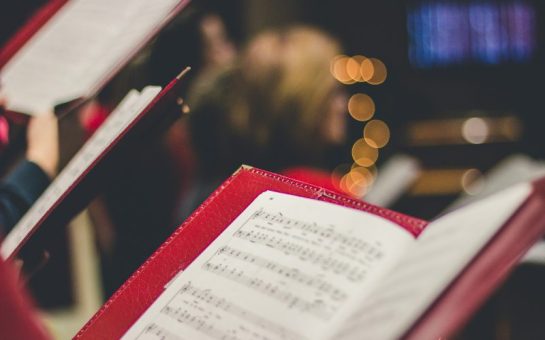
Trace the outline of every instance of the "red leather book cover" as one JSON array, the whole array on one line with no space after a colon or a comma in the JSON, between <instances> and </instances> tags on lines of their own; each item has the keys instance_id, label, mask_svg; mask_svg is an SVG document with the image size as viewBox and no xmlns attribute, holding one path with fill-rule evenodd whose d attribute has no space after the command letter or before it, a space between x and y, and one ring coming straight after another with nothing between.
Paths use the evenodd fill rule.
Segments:
<instances>
[{"instance_id":1,"label":"red leather book cover","mask_svg":"<svg viewBox=\"0 0 545 340\"><path fill-rule=\"evenodd\" d=\"M334 192L262 170L243 167L221 185L162 245L123 285L82 329L75 337L79 339L112 339L121 337L163 291L165 286L179 271L184 269L260 194L268 190L324 201L369 212L395 222L417 236L426 225L425 221L413 218L357 200L344 196Z\"/></svg>"}]
</instances>

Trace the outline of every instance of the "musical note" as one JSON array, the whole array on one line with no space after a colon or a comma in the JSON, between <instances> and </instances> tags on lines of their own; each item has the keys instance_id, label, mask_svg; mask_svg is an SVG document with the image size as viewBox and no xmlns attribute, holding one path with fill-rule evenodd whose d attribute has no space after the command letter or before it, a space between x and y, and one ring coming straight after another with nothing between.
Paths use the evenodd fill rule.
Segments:
<instances>
[{"instance_id":1,"label":"musical note","mask_svg":"<svg viewBox=\"0 0 545 340\"><path fill-rule=\"evenodd\" d=\"M243 308L232 302L213 294L209 289L200 289L189 283L182 287L178 294L188 294L197 299L215 308L223 310L262 328L278 335L283 339L290 340L305 339L305 337L278 325L248 310Z\"/></svg>"},{"instance_id":2,"label":"musical note","mask_svg":"<svg viewBox=\"0 0 545 340\"><path fill-rule=\"evenodd\" d=\"M146 327L141 335L136 339L141 339L145 338L147 339L170 340L183 340L185 339L163 328L154 323L152 323Z\"/></svg>"},{"instance_id":3,"label":"musical note","mask_svg":"<svg viewBox=\"0 0 545 340\"><path fill-rule=\"evenodd\" d=\"M351 235L347 235L341 232L337 232L332 226L322 226L316 223L303 222L295 219L289 218L279 213L275 214L261 210L252 216L252 219L256 220L260 219L266 221L271 225L280 224L283 228L290 229L297 229L305 233L305 235L311 234L327 240L333 243L337 243L341 246L348 248L353 248L354 251L364 251L370 255L379 258L384 255L380 250L361 238Z\"/></svg>"},{"instance_id":4,"label":"musical note","mask_svg":"<svg viewBox=\"0 0 545 340\"><path fill-rule=\"evenodd\" d=\"M293 255L312 264L319 266L326 271L332 271L337 274L346 276L349 280L357 282L363 280L367 271L364 267L356 264L349 264L348 262L336 259L331 256L327 256L323 254L304 246L299 243L287 240L280 237L261 232L238 230L234 235L235 237L249 241L253 243L257 243L281 251L287 255ZM367 265L367 263L359 263L363 265ZM357 262L362 262L360 258Z\"/></svg>"},{"instance_id":5,"label":"musical note","mask_svg":"<svg viewBox=\"0 0 545 340\"><path fill-rule=\"evenodd\" d=\"M250 336L244 333L250 330L239 327L235 324L229 329L218 327L214 324L214 320L218 318L220 314L202 312L202 306L195 302L201 302L210 307L209 310L214 311L222 310L254 325L261 329L276 335L278 339L289 340L308 340L307 338L297 333L276 324L264 318L225 299L212 294L210 290L197 288L189 282L181 288L173 299L165 306L161 309L160 313L209 337L219 340L232 340L247 339L252 337L256 339L271 339L264 334L258 334L254 330ZM144 330L138 339L145 335L149 338L149 335L154 335L153 339L176 340L182 339L180 337L159 326L156 322L152 322L144 328Z\"/></svg>"},{"instance_id":6,"label":"musical note","mask_svg":"<svg viewBox=\"0 0 545 340\"><path fill-rule=\"evenodd\" d=\"M333 299L341 301L345 300L347 296L342 290L336 287L331 283L326 281L323 277L319 277L306 274L296 268L288 267L261 257L226 246L224 246L218 251L217 255L223 255L255 265L268 270L277 274L284 278L287 278L293 281L304 285L309 288L316 288L323 293L330 294ZM205 265L208 265L208 261Z\"/></svg>"},{"instance_id":7,"label":"musical note","mask_svg":"<svg viewBox=\"0 0 545 340\"><path fill-rule=\"evenodd\" d=\"M318 318L325 320L329 319L336 310L337 306L326 306L322 300L306 301L298 295L283 289L279 286L261 279L248 275L243 271L234 266L223 264L215 264L208 261L203 267L203 269L231 280L258 291L287 305L291 309L296 309L313 315Z\"/></svg>"},{"instance_id":8,"label":"musical note","mask_svg":"<svg viewBox=\"0 0 545 340\"><path fill-rule=\"evenodd\" d=\"M180 322L189 326L194 329L215 339L221 340L226 339L224 336L224 332L215 328L213 324L209 322L188 310L180 307L172 307L168 305L161 310L161 313L166 315ZM237 337L230 337L227 339L237 340Z\"/></svg>"}]
</instances>

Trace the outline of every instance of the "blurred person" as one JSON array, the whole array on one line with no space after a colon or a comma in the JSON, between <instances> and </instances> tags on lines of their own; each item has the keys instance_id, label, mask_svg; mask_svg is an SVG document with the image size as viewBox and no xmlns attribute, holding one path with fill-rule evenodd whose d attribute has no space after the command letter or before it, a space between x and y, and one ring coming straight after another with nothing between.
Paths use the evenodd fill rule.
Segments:
<instances>
[{"instance_id":1,"label":"blurred person","mask_svg":"<svg viewBox=\"0 0 545 340\"><path fill-rule=\"evenodd\" d=\"M59 157L58 140L58 129L56 117L52 114L45 114L31 118L27 130L27 148L25 157L7 177L0 184L0 239L9 232L22 216L47 187L57 171ZM17 269L10 263L6 263L0 257L0 339L51 339L50 335L40 321L29 296L18 279ZM4 99L0 97L0 111L4 107L5 103ZM7 120L6 122L6 136L7 134Z\"/></svg>"},{"instance_id":2,"label":"blurred person","mask_svg":"<svg viewBox=\"0 0 545 340\"><path fill-rule=\"evenodd\" d=\"M191 91L192 86L207 75L234 63L237 53L237 48L231 37L230 31L220 15L214 11L218 9L206 4L199 8L192 8L186 12L165 31L159 37L151 50L149 63L150 79L152 83L165 84L186 66L191 66L191 71L183 81L182 91L179 95L187 101L187 93ZM195 162L193 153L189 145L190 144L186 119L182 118L167 132L166 145L175 165L181 181L180 191L184 191L194 176L195 170Z\"/></svg>"},{"instance_id":3,"label":"blurred person","mask_svg":"<svg viewBox=\"0 0 545 340\"><path fill-rule=\"evenodd\" d=\"M31 117L27 129L27 147L24 160L20 161L17 165L0 184L0 235L6 235L22 216L39 197L56 175L59 158L58 131L57 119L51 112ZM4 101L0 100L2 106Z\"/></svg>"},{"instance_id":4,"label":"blurred person","mask_svg":"<svg viewBox=\"0 0 545 340\"><path fill-rule=\"evenodd\" d=\"M246 164L285 174L299 174L301 179L333 189L329 174L319 170L326 168L329 148L343 142L346 134L346 96L330 73L330 63L333 57L340 53L339 42L316 28L300 26L279 30L272 30L259 34L247 46L235 66L218 72L206 79L202 79L187 98L191 105L190 124L192 142L197 156L199 180L182 202L181 215L186 217L219 184L242 164Z\"/></svg>"},{"instance_id":5,"label":"blurred person","mask_svg":"<svg viewBox=\"0 0 545 340\"><path fill-rule=\"evenodd\" d=\"M189 147L185 121L182 117L163 137L147 141L140 148L136 157L131 158L130 163L123 171L123 175L113 181L99 201L92 202L92 215L96 225L102 261L103 283L106 296L110 296L129 276L171 233L174 228L178 226L175 215L179 195L187 186L193 175L194 159ZM185 95L192 85L201 75L234 61L236 49L220 16L204 9L193 6L182 12L159 36L147 52L135 61L113 85L109 92L99 98L106 102L116 102L118 93L125 93L131 88L139 88L148 84L164 85L171 81L185 66L191 66L193 70L182 81L182 90L177 95L186 100ZM100 119L95 119L87 113L85 117L91 127L100 125Z\"/></svg>"},{"instance_id":6,"label":"blurred person","mask_svg":"<svg viewBox=\"0 0 545 340\"><path fill-rule=\"evenodd\" d=\"M237 50L234 43L231 39L228 29L220 15L205 8L197 8L193 7L184 12L159 35L150 50L147 65L148 78L146 81L153 84L166 84L185 67L189 66L193 69L184 80L184 92L187 92L192 83L202 75L233 62L237 54Z\"/></svg>"}]
</instances>

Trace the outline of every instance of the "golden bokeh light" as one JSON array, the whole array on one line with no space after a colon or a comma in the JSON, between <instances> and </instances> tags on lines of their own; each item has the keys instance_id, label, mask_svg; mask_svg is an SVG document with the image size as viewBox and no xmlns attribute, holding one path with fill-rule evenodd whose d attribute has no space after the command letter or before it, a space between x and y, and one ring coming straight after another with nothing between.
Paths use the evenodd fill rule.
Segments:
<instances>
[{"instance_id":1,"label":"golden bokeh light","mask_svg":"<svg viewBox=\"0 0 545 340\"><path fill-rule=\"evenodd\" d=\"M363 79L367 79L366 81L370 84L374 85L378 85L383 83L386 80L387 76L387 69L385 65L381 60L374 58L369 58L369 59L372 64L373 71L371 77L367 78L365 77L369 75L369 74L364 75L364 73L361 69L363 69L363 67L360 68L360 73L361 71L362 75Z\"/></svg>"},{"instance_id":2,"label":"golden bokeh light","mask_svg":"<svg viewBox=\"0 0 545 340\"><path fill-rule=\"evenodd\" d=\"M334 78L340 82L344 84L351 84L355 82L352 78L347 72L347 67L348 63L351 58L345 55L340 55L333 58L330 65L330 71Z\"/></svg>"},{"instance_id":3,"label":"golden bokeh light","mask_svg":"<svg viewBox=\"0 0 545 340\"><path fill-rule=\"evenodd\" d=\"M362 80L362 81L366 82L373 78L374 72L374 65L372 60L368 58L366 58L360 62L360 73Z\"/></svg>"},{"instance_id":4,"label":"golden bokeh light","mask_svg":"<svg viewBox=\"0 0 545 340\"><path fill-rule=\"evenodd\" d=\"M349 61L347 63L347 72L355 82L363 82L367 81L363 78L361 71L361 64L365 62L367 59L365 56L361 55L356 55L352 57L351 57Z\"/></svg>"},{"instance_id":5,"label":"golden bokeh light","mask_svg":"<svg viewBox=\"0 0 545 340\"><path fill-rule=\"evenodd\" d=\"M333 171L335 177L340 178L337 183L336 187L342 191L354 197L361 198L366 194L373 184L377 174L377 170L375 166L367 167L361 166L354 162L352 165L346 164L342 164L336 167Z\"/></svg>"},{"instance_id":6,"label":"golden bokeh light","mask_svg":"<svg viewBox=\"0 0 545 340\"><path fill-rule=\"evenodd\" d=\"M365 167L360 166L356 166L351 169L350 173L357 178L363 178L366 182L368 187L369 186L373 183L376 176L375 177L375 173L372 169Z\"/></svg>"},{"instance_id":7,"label":"golden bokeh light","mask_svg":"<svg viewBox=\"0 0 545 340\"><path fill-rule=\"evenodd\" d=\"M360 198L365 195L373 183L375 176L372 171L365 167L359 166L354 166L344 177L343 175L342 186L343 190L353 196Z\"/></svg>"},{"instance_id":8,"label":"golden bokeh light","mask_svg":"<svg viewBox=\"0 0 545 340\"><path fill-rule=\"evenodd\" d=\"M390 131L388 125L384 121L380 120L372 120L365 125L363 134L365 142L369 145L374 148L381 148L385 146L389 142L390 138Z\"/></svg>"},{"instance_id":9,"label":"golden bokeh light","mask_svg":"<svg viewBox=\"0 0 545 340\"><path fill-rule=\"evenodd\" d=\"M366 183L363 177L359 178L351 173L347 173L341 180L341 189L345 192L354 197L360 197L365 194L366 188Z\"/></svg>"},{"instance_id":10,"label":"golden bokeh light","mask_svg":"<svg viewBox=\"0 0 545 340\"><path fill-rule=\"evenodd\" d=\"M360 67L360 63L357 57L350 57L346 62L346 74L350 77L351 81L358 82L356 81L361 81L361 75L359 71Z\"/></svg>"},{"instance_id":11,"label":"golden bokeh light","mask_svg":"<svg viewBox=\"0 0 545 340\"><path fill-rule=\"evenodd\" d=\"M338 55L332 59L330 66L331 74L340 82L344 84L353 84L356 82L368 82L369 84L376 85L382 84L387 79L387 69L384 63L380 60L376 58L368 58L362 55L355 55L351 57L344 55Z\"/></svg>"},{"instance_id":12,"label":"golden bokeh light","mask_svg":"<svg viewBox=\"0 0 545 340\"><path fill-rule=\"evenodd\" d=\"M366 94L360 93L356 93L349 98L348 105L348 112L355 120L360 121L366 121L372 118L375 112L375 104L372 98Z\"/></svg>"},{"instance_id":13,"label":"golden bokeh light","mask_svg":"<svg viewBox=\"0 0 545 340\"><path fill-rule=\"evenodd\" d=\"M354 144L352 148L352 157L354 161L359 165L365 167L369 167L375 164L378 157L378 150L366 143L365 139L362 138L357 140Z\"/></svg>"}]
</instances>

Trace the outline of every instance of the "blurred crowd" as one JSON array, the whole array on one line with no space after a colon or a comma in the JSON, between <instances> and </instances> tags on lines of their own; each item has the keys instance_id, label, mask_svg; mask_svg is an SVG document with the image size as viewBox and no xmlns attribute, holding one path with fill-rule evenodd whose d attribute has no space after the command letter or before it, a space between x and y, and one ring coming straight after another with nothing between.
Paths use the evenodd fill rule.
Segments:
<instances>
[{"instance_id":1,"label":"blurred crowd","mask_svg":"<svg viewBox=\"0 0 545 340\"><path fill-rule=\"evenodd\" d=\"M234 38L220 13L211 8L194 6L183 12L92 101L76 111L77 120L87 139L98 128L121 99L132 88L139 89L149 84L165 86L183 67L192 66L190 76L184 80L183 93L178 93L190 107L190 113L182 116L161 138L147 142L138 155L88 208L96 229L105 296L111 295L128 277L205 198L242 164L249 165L281 173L335 190L327 160L345 140L347 95L330 73L330 61L343 50L338 40L319 29L308 26L289 26L263 31L243 42ZM58 125L52 113L40 113L30 121L26 132L28 142L25 156L5 180L0 201L2 233L6 234L54 177L59 167ZM8 148L10 132L6 132L5 144Z\"/></svg>"},{"instance_id":2,"label":"blurred crowd","mask_svg":"<svg viewBox=\"0 0 545 340\"><path fill-rule=\"evenodd\" d=\"M85 322L215 189L242 165L257 167L364 199L368 202L425 219L429 219L514 183L545 175L545 164L528 157L543 154L539 86L527 86L541 77L544 68L527 60L518 64L512 60L481 64L473 60L439 64L440 56L457 56L441 52L466 45L431 38L425 28L469 39L468 27L455 31L461 13L471 13L460 3L481 11L512 7L514 21L501 30L521 33L539 17L524 17L519 10L531 3L543 13L540 2L513 1L457 2L408 1L396 3L340 1L333 16L330 4L307 1L229 1L192 1L92 99L61 118L53 112L35 112L29 122L20 122L4 109L10 99L0 93L0 241L5 236L54 179L84 142L92 136L131 89L140 90L149 85L165 86L188 65L192 70L182 80L180 97L188 110L180 110L179 117L161 136L145 139L131 155L123 155L115 173L110 173L97 197L84 209L92 228L91 246L99 266L100 300L80 321ZM545 267L520 266L513 278L467 327L481 338L490 338L491 332L521 334L533 332L524 321L541 326ZM66 229L50 235L67 253L60 256L62 269L30 278L28 286L41 309L63 307L68 299L54 295L76 295L68 288L80 284L68 270L74 259L70 252L83 244L66 240ZM13 8L0 14L0 45L4 44L45 0L29 0L12 4ZM0 304L17 298L18 270L5 267L0 258L0 278L11 284L0 285ZM500 40L502 36L473 28L478 39L471 44L497 47L486 33ZM457 15L443 16L451 25L432 25L431 14L435 5L439 16L450 10ZM417 47L437 52L437 64L426 64L426 53L417 54ZM516 46L520 42L532 43L529 32L526 40L511 37ZM444 49L426 43L417 44L417 33L424 43L431 39ZM320 27L293 22L292 17L314 23ZM373 70L366 79L362 70L365 63ZM13 320L0 317L0 330ZM39 338L41 330L28 328ZM355 181L351 192L347 180ZM276 16L283 25L274 25Z\"/></svg>"}]
</instances>

